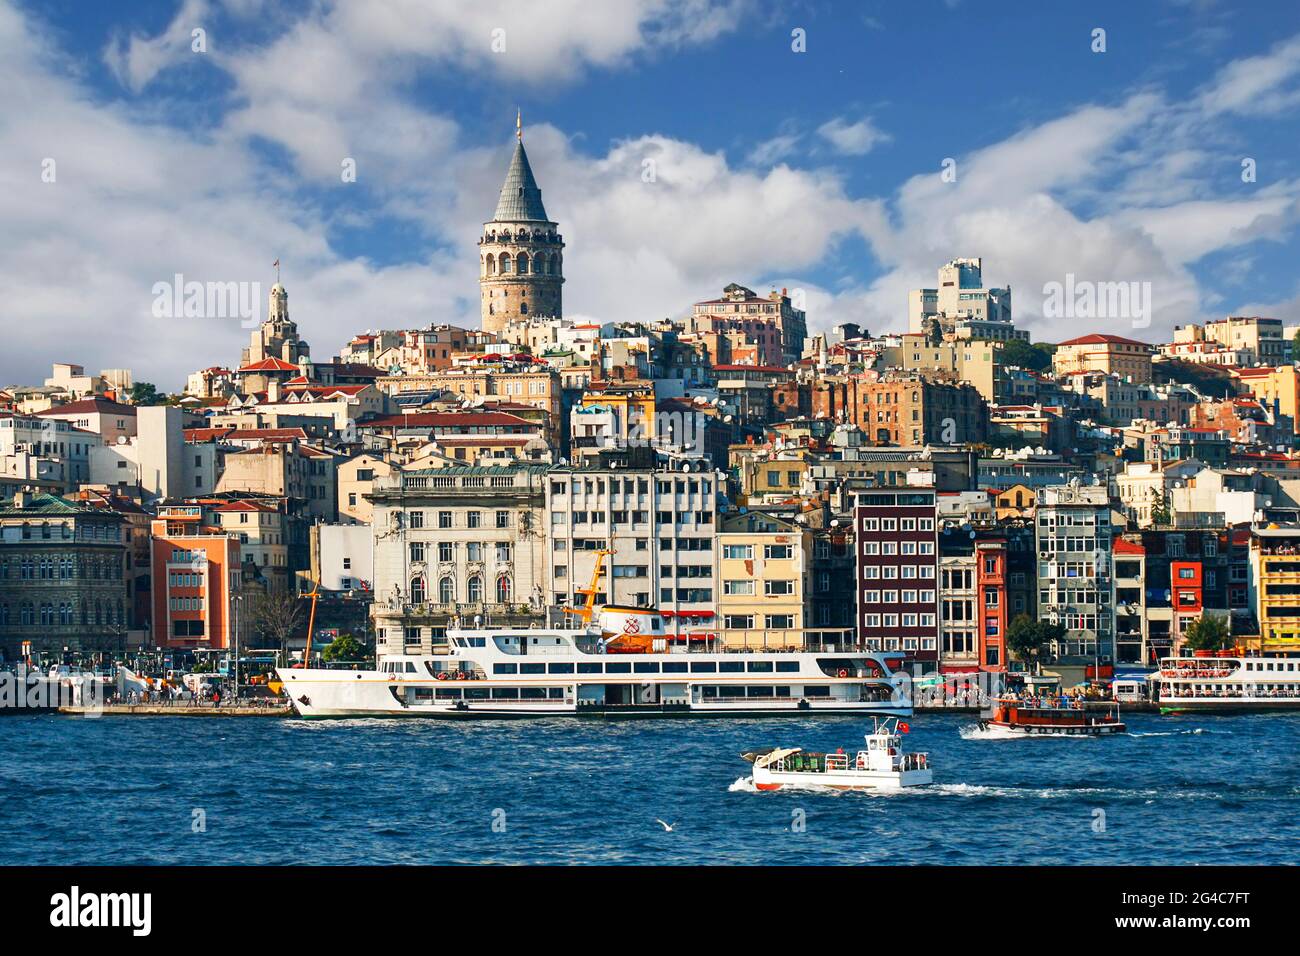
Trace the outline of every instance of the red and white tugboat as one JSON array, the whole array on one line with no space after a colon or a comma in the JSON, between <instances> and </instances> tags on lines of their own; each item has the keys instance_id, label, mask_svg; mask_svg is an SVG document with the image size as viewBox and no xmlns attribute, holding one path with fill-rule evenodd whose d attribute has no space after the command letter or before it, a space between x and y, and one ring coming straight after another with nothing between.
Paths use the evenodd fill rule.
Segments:
<instances>
[{"instance_id":1,"label":"red and white tugboat","mask_svg":"<svg viewBox=\"0 0 1300 956\"><path fill-rule=\"evenodd\" d=\"M784 787L847 790L895 790L932 783L932 771L925 753L903 753L900 734L909 732L908 724L895 718L877 718L874 732L865 736L866 748L851 756L841 749L834 753L811 753L798 748L782 748L742 754L743 758L753 764L752 780L756 789L763 791L779 790Z\"/></svg>"},{"instance_id":2,"label":"red and white tugboat","mask_svg":"<svg viewBox=\"0 0 1300 956\"><path fill-rule=\"evenodd\" d=\"M993 699L991 716L980 719L980 727L992 736L1007 737L1038 736L1098 736L1124 733L1127 727L1119 720L1119 703L1109 703L1102 709L1090 711L1085 708L1083 701L1062 696L1028 696L1008 695Z\"/></svg>"}]
</instances>

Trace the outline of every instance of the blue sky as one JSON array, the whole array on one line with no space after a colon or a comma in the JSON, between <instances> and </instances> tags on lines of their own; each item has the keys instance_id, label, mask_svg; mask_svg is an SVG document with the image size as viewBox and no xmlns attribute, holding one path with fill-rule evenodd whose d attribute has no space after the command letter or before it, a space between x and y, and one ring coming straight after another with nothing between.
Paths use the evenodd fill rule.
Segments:
<instances>
[{"instance_id":1,"label":"blue sky","mask_svg":"<svg viewBox=\"0 0 1300 956\"><path fill-rule=\"evenodd\" d=\"M507 164L517 106L545 201L566 238L566 313L608 321L677 315L730 281L798 289L816 331L849 319L883 332L906 324L906 289L933 282L935 268L954 255L983 255L987 280L1012 286L1015 315L1036 337L1054 341L1085 330L1043 317L1043 286L1072 272L1082 280L1152 282L1155 321L1145 330L1099 320L1090 329L1157 339L1178 323L1248 311L1300 322L1296 219L1300 208L1300 5L1179 0L1077 4L1030 2L755 3L750 0L578 0L272 4L254 0L164 0L132 4L0 2L0 146L0 296L7 319L33 332L0 356L3 383L39 382L52 360L135 369L137 376L176 389L190 369L234 362L247 331L228 317L156 318L151 289L178 274L201 281L272 283L271 260L282 258L293 314L318 359L330 356L357 330L477 319L476 240ZM940 180L943 159L956 159L957 182ZM356 160L357 182L340 181L343 160ZM1256 182L1241 181L1244 157L1256 161ZM1106 52L1091 51L1093 29L1105 29ZM806 31L806 53L791 50L793 29ZM192 51L193 28L205 30L206 51ZM57 181L41 181L46 159L57 162ZM493 30L503 30L505 50L492 50Z\"/></svg>"}]
</instances>

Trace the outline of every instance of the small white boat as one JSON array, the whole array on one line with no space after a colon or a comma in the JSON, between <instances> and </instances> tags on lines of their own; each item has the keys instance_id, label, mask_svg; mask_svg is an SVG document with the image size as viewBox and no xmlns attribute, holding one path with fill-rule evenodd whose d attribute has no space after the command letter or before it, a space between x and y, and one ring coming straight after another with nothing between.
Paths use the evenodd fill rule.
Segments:
<instances>
[{"instance_id":1,"label":"small white boat","mask_svg":"<svg viewBox=\"0 0 1300 956\"><path fill-rule=\"evenodd\" d=\"M841 750L834 753L811 753L798 748L778 748L767 751L742 754L743 758L753 764L752 780L756 790L773 791L784 787L847 790L895 790L932 783L932 773L926 753L903 753L900 734L908 731L908 725L893 718L878 719L873 732L865 736L866 748L852 756Z\"/></svg>"}]
</instances>

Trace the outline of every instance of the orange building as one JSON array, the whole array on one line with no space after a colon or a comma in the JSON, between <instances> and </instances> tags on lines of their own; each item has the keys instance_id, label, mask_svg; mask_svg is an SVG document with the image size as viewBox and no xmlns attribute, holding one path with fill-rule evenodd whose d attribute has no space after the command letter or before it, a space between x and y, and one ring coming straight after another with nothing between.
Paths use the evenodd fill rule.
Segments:
<instances>
[{"instance_id":1,"label":"orange building","mask_svg":"<svg viewBox=\"0 0 1300 956\"><path fill-rule=\"evenodd\" d=\"M1005 640L1008 623L1007 554L1006 541L1000 538L980 539L975 544L976 578L979 612L979 632L978 637L980 670L998 672L1006 670L1007 654Z\"/></svg>"},{"instance_id":2,"label":"orange building","mask_svg":"<svg viewBox=\"0 0 1300 956\"><path fill-rule=\"evenodd\" d=\"M197 504L161 506L151 527L152 629L154 643L160 647L225 649L233 646L232 600L240 586L240 545L237 538L205 523L202 506Z\"/></svg>"}]
</instances>

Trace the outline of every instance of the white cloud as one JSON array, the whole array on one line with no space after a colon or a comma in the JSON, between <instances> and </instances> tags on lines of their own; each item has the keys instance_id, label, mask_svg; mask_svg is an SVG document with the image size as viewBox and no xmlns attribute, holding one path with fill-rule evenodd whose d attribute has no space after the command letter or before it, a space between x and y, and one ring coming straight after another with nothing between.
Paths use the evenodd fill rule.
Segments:
<instances>
[{"instance_id":1,"label":"white cloud","mask_svg":"<svg viewBox=\"0 0 1300 956\"><path fill-rule=\"evenodd\" d=\"M889 142L891 137L876 127L870 118L864 118L851 123L841 117L836 117L820 125L817 132L838 153L851 156L862 156L868 153L878 145Z\"/></svg>"},{"instance_id":2,"label":"white cloud","mask_svg":"<svg viewBox=\"0 0 1300 956\"><path fill-rule=\"evenodd\" d=\"M192 30L204 27L204 21L211 10L206 0L184 0L176 16L166 30L152 39L134 32L129 36L118 34L110 42L104 53L104 61L120 82L133 92L139 93L163 70L195 55L192 49Z\"/></svg>"}]
</instances>

